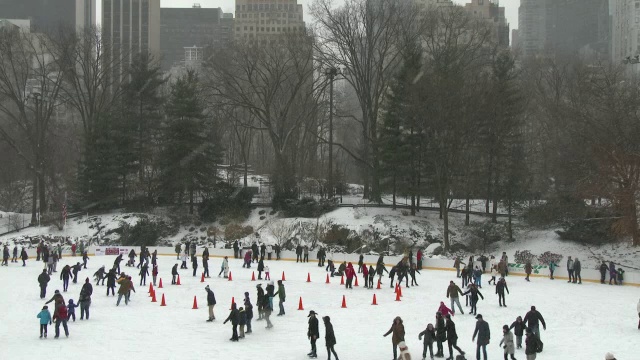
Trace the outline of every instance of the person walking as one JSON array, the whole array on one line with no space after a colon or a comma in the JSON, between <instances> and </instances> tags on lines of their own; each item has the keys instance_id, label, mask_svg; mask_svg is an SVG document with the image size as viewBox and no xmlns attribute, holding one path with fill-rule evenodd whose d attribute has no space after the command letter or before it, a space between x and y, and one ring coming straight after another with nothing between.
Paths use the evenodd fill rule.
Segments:
<instances>
[{"instance_id":1,"label":"person walking","mask_svg":"<svg viewBox=\"0 0 640 360\"><path fill-rule=\"evenodd\" d=\"M319 331L318 320L316 317L317 313L311 309L308 316L308 329L307 336L310 341L311 347L311 351L307 355L311 358L317 358L317 353L316 342L319 337Z\"/></svg>"},{"instance_id":2,"label":"person walking","mask_svg":"<svg viewBox=\"0 0 640 360\"><path fill-rule=\"evenodd\" d=\"M513 329L514 330L514 334L516 338L516 346L518 349L522 348L522 339L524 331L526 327L521 316L518 316L516 320L510 325L509 329Z\"/></svg>"},{"instance_id":3,"label":"person walking","mask_svg":"<svg viewBox=\"0 0 640 360\"><path fill-rule=\"evenodd\" d=\"M90 315L89 311L91 303L91 297L93 290L93 288L89 278L85 278L85 284L82 286L78 302L80 307L81 315L80 320L84 320L85 316L88 321Z\"/></svg>"},{"instance_id":4,"label":"person walking","mask_svg":"<svg viewBox=\"0 0 640 360\"><path fill-rule=\"evenodd\" d=\"M231 321L232 327L232 336L229 341L235 341L237 342L239 340L238 333L237 329L239 321L239 312L236 307L236 303L232 303L230 312L228 316L223 323L224 324L225 324L230 321Z\"/></svg>"},{"instance_id":5,"label":"person walking","mask_svg":"<svg viewBox=\"0 0 640 360\"><path fill-rule=\"evenodd\" d=\"M568 256L567 264L566 265L569 278L568 283L574 282L573 281L574 277L573 276L573 261L571 257L572 256Z\"/></svg>"},{"instance_id":6,"label":"person walking","mask_svg":"<svg viewBox=\"0 0 640 360\"><path fill-rule=\"evenodd\" d=\"M500 342L499 346L503 346L504 352L504 360L508 360L508 357L510 354L511 360L516 360L514 356L515 350L513 335L510 330L508 325L503 325L503 338Z\"/></svg>"},{"instance_id":7,"label":"person walking","mask_svg":"<svg viewBox=\"0 0 640 360\"><path fill-rule=\"evenodd\" d=\"M502 307L506 307L505 293L505 289L508 295L509 294L509 290L506 281L506 279L501 277L496 286L496 294L498 294L499 300L499 306Z\"/></svg>"},{"instance_id":8,"label":"person walking","mask_svg":"<svg viewBox=\"0 0 640 360\"><path fill-rule=\"evenodd\" d=\"M459 310L460 310L461 314L465 314L460 304L459 299L459 295L462 295L463 293L459 287L452 281L450 281L446 294L448 296L446 297L450 299L450 306L453 313L455 314L455 305L457 304Z\"/></svg>"},{"instance_id":9,"label":"person walking","mask_svg":"<svg viewBox=\"0 0 640 360\"><path fill-rule=\"evenodd\" d=\"M40 330L40 338L45 337L43 338L47 338L47 331L48 325L52 325L52 319L51 314L48 309L48 306L44 305L42 309L37 315L37 318L39 318Z\"/></svg>"},{"instance_id":10,"label":"person walking","mask_svg":"<svg viewBox=\"0 0 640 360\"><path fill-rule=\"evenodd\" d=\"M478 314L476 317L477 320L475 329L473 334L472 341L475 341L477 335L477 341L476 360L480 360L481 356L480 357L481 349L483 354L484 360L487 360L487 354L486 347L490 342L490 328L487 322L483 320L482 314Z\"/></svg>"},{"instance_id":11,"label":"person walking","mask_svg":"<svg viewBox=\"0 0 640 360\"><path fill-rule=\"evenodd\" d=\"M581 264L578 258L576 257L574 261L574 278L573 283L576 283L577 280L578 284L581 284Z\"/></svg>"},{"instance_id":12,"label":"person walking","mask_svg":"<svg viewBox=\"0 0 640 360\"><path fill-rule=\"evenodd\" d=\"M211 290L209 285L207 285L206 287L205 285L205 290L207 293L207 303L209 312L209 316L207 320L207 322L211 322L216 319L215 318L214 312L214 308L216 304L215 293Z\"/></svg>"},{"instance_id":13,"label":"person walking","mask_svg":"<svg viewBox=\"0 0 640 360\"><path fill-rule=\"evenodd\" d=\"M62 324L67 338L69 336L69 332L67 324L68 316L67 312L67 308L64 301L55 301L55 308L53 316L53 322L55 322L55 339L59 338L60 332L60 325Z\"/></svg>"},{"instance_id":14,"label":"person walking","mask_svg":"<svg viewBox=\"0 0 640 360\"><path fill-rule=\"evenodd\" d=\"M37 279L39 284L40 290L40 298L43 299L46 297L46 289L49 282L51 280L49 275L48 274L46 269L43 269L42 273L39 275Z\"/></svg>"},{"instance_id":15,"label":"person walking","mask_svg":"<svg viewBox=\"0 0 640 360\"><path fill-rule=\"evenodd\" d=\"M278 290L274 294L274 296L277 295L279 296L279 312L276 316L281 316L285 315L285 311L283 305L286 299L286 294L284 284L282 283L282 279L277 281L278 285Z\"/></svg>"},{"instance_id":16,"label":"person walking","mask_svg":"<svg viewBox=\"0 0 640 360\"><path fill-rule=\"evenodd\" d=\"M177 276L179 275L178 270L178 265L176 262L172 268L172 285L176 285L177 281Z\"/></svg>"},{"instance_id":17,"label":"person walking","mask_svg":"<svg viewBox=\"0 0 640 360\"><path fill-rule=\"evenodd\" d=\"M333 326L330 321L330 316L323 316L323 320L325 328L325 345L327 349L328 356L328 360L331 360L331 354L333 353L335 360L339 360L336 352L334 348L337 342L336 341L335 332L334 334Z\"/></svg>"},{"instance_id":18,"label":"person walking","mask_svg":"<svg viewBox=\"0 0 640 360\"><path fill-rule=\"evenodd\" d=\"M393 358L397 360L397 347L400 342L404 342L405 332L403 322L401 318L398 315L394 320L391 327L383 336L385 337L392 333Z\"/></svg>"},{"instance_id":19,"label":"person walking","mask_svg":"<svg viewBox=\"0 0 640 360\"><path fill-rule=\"evenodd\" d=\"M460 349L457 345L458 336L456 330L455 323L451 319L451 315L449 314L445 316L446 320L447 342L448 342L449 358L446 360L454 360L453 353L454 347L463 357L466 353Z\"/></svg>"},{"instance_id":20,"label":"person walking","mask_svg":"<svg viewBox=\"0 0 640 360\"><path fill-rule=\"evenodd\" d=\"M540 312L536 310L536 306L531 306L531 310L525 315L523 322L527 324L527 328L531 330L536 336L539 340L541 338L540 333L539 326L541 322L545 331L546 329L546 324L544 319Z\"/></svg>"},{"instance_id":21,"label":"person walking","mask_svg":"<svg viewBox=\"0 0 640 360\"><path fill-rule=\"evenodd\" d=\"M433 349L433 343L435 342L436 338L435 328L434 328L433 324L429 323L426 329L419 334L419 340L423 340L423 347L422 360L426 359L427 349L429 350L430 358L432 359L434 358Z\"/></svg>"}]
</instances>

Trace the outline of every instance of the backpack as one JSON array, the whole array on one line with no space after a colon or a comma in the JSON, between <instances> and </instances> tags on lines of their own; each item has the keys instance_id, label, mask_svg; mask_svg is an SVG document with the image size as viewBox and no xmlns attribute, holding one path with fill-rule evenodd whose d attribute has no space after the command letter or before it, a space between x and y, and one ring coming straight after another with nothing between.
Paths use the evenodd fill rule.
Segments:
<instances>
[{"instance_id":1,"label":"backpack","mask_svg":"<svg viewBox=\"0 0 640 360\"><path fill-rule=\"evenodd\" d=\"M543 350L543 342L539 339L541 338L537 338L536 353L541 353Z\"/></svg>"}]
</instances>

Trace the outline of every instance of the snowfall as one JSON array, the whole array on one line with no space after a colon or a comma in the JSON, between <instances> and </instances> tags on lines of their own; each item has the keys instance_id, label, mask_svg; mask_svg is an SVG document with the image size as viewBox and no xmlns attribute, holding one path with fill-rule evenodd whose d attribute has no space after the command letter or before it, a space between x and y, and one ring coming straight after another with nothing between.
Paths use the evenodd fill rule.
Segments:
<instances>
[{"instance_id":1,"label":"snowfall","mask_svg":"<svg viewBox=\"0 0 640 360\"><path fill-rule=\"evenodd\" d=\"M358 287L348 289L341 285L339 277L330 278L330 284L325 283L327 273L316 262L266 261L274 281L286 276L286 316L271 316L274 328L267 330L265 321L256 321L258 308L254 309L253 332L238 342L229 341L232 330L231 323L224 324L233 296L240 307L246 291L255 305L257 283L266 285L266 281L250 281L256 265L249 269L242 268L240 260L230 259L231 281L217 276L222 259L211 257L210 262L211 277L203 283L200 278L201 264L196 277L192 277L191 262L188 270L181 270L181 286L171 285L170 269L177 262L175 255L158 257L160 274L164 287L155 289L158 302L151 302L147 286L140 286L137 268L121 266L121 270L132 275L136 289L129 304L117 306L115 297L105 295L107 287L94 285L90 320L81 320L76 309L77 320L69 324L70 336L53 339L54 327L50 326L48 339L39 339L37 314L45 303L39 297L37 278L43 265L30 258L26 267L13 263L0 269L0 283L5 290L0 297L0 308L4 309L0 337L3 345L0 351L2 359L111 359L115 358L146 359L306 359L311 347L307 338L308 314L311 309L321 316L330 316L337 340L336 351L341 359L392 359L391 336L383 337L397 315L404 320L407 344L414 359L421 359L422 344L417 335L430 323L435 323L435 314L441 300L450 305L445 294L450 279L460 283L452 271L424 270L416 277L420 286L402 289L402 299L398 301L385 275L381 289L364 289L361 276ZM534 277L530 283L519 276L509 276L507 280L510 292L506 299L508 308L499 307L493 285L486 284L490 277L484 275L481 291L485 298L478 303L478 311L491 326L491 342L488 348L489 359L502 359L502 326L513 322L517 316L524 316L533 304L546 319L547 329L540 334L545 348L537 359L603 359L606 352L613 352L618 359L640 359L640 343L636 307L640 293L638 287L601 285L597 283L568 284L566 280L551 280L545 277ZM459 338L458 344L467 354L467 359L476 358L472 336L476 320L464 307L465 313L454 316ZM80 271L78 284L71 283L64 297L76 301L85 278L93 279L93 273L101 266L111 267L115 256L91 256L87 270ZM65 255L47 288L47 301L62 285L59 275L63 264L74 264L82 259ZM216 295L215 322L208 322L205 285L211 286ZM325 358L324 329L321 320L318 358ZM516 358L525 359L524 349L517 349ZM159 306L163 294L166 301L166 307ZM192 309L195 295L199 309ZM374 294L379 305L371 305ZM301 298L304 310L297 310ZM341 307L344 295L346 308Z\"/></svg>"}]
</instances>

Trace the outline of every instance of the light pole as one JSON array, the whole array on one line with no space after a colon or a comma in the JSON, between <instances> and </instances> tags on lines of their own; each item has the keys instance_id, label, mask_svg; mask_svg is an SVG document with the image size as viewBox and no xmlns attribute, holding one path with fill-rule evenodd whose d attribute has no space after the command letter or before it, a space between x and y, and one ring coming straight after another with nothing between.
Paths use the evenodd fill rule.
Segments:
<instances>
[{"instance_id":1,"label":"light pole","mask_svg":"<svg viewBox=\"0 0 640 360\"><path fill-rule=\"evenodd\" d=\"M325 74L329 79L330 104L329 111L329 152L328 175L328 192L327 196L333 199L333 95L334 81L335 77L339 74L339 70L335 67L330 67L325 70Z\"/></svg>"}]
</instances>

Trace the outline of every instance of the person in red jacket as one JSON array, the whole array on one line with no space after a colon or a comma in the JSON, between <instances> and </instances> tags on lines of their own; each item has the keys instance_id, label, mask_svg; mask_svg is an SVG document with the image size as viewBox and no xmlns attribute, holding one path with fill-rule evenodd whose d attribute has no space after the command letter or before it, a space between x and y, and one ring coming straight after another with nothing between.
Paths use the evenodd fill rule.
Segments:
<instances>
[{"instance_id":1,"label":"person in red jacket","mask_svg":"<svg viewBox=\"0 0 640 360\"><path fill-rule=\"evenodd\" d=\"M365 288L368 288L368 269L365 263L362 268L362 270L364 285Z\"/></svg>"},{"instance_id":2,"label":"person in red jacket","mask_svg":"<svg viewBox=\"0 0 640 360\"><path fill-rule=\"evenodd\" d=\"M450 315L455 315L441 300L440 305L437 311L439 312L446 318L447 315L452 314Z\"/></svg>"},{"instance_id":3,"label":"person in red jacket","mask_svg":"<svg viewBox=\"0 0 640 360\"><path fill-rule=\"evenodd\" d=\"M355 269L354 268L351 262L349 262L345 270L345 274L347 279L345 285L346 288L352 288L352 285L353 279L356 275Z\"/></svg>"},{"instance_id":4,"label":"person in red jacket","mask_svg":"<svg viewBox=\"0 0 640 360\"><path fill-rule=\"evenodd\" d=\"M74 244L76 243L72 244L71 248L72 254L74 257L76 254L76 244Z\"/></svg>"},{"instance_id":5,"label":"person in red jacket","mask_svg":"<svg viewBox=\"0 0 640 360\"><path fill-rule=\"evenodd\" d=\"M54 314L53 316L53 320L55 323L55 338L59 338L60 328L60 324L62 323L65 333L68 338L69 334L67 323L67 316L68 318L67 308L64 301L56 301Z\"/></svg>"},{"instance_id":6,"label":"person in red jacket","mask_svg":"<svg viewBox=\"0 0 640 360\"><path fill-rule=\"evenodd\" d=\"M158 265L156 264L153 265L152 273L153 285L156 286L156 281L158 273Z\"/></svg>"},{"instance_id":7,"label":"person in red jacket","mask_svg":"<svg viewBox=\"0 0 640 360\"><path fill-rule=\"evenodd\" d=\"M418 249L416 256L417 268L418 270L422 270L423 253L422 253L421 249Z\"/></svg>"}]
</instances>

